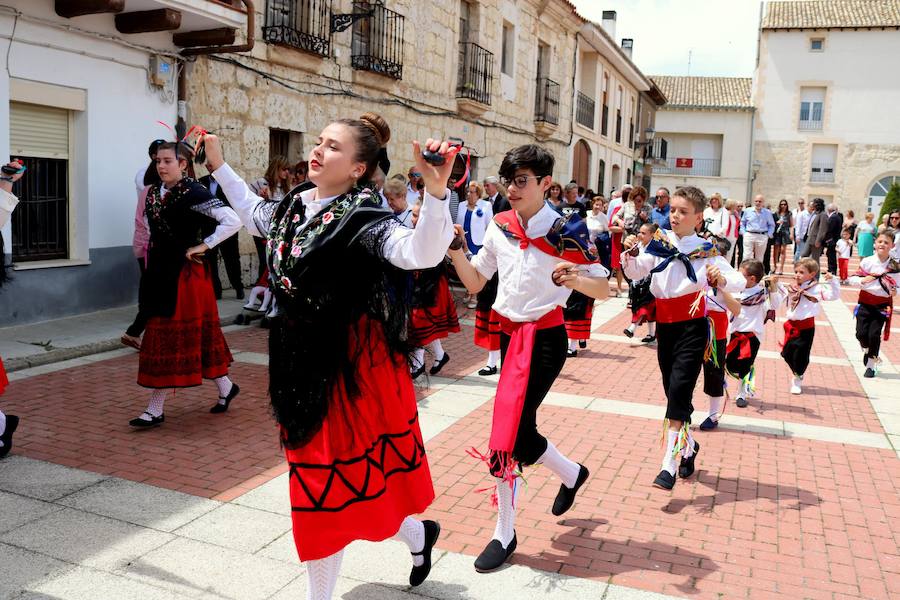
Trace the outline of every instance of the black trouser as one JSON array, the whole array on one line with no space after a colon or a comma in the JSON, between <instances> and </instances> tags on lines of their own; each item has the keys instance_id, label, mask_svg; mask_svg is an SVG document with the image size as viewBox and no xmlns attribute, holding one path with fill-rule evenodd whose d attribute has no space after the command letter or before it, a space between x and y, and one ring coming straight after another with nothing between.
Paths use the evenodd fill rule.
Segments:
<instances>
[{"instance_id":1,"label":"black trouser","mask_svg":"<svg viewBox=\"0 0 900 600\"><path fill-rule=\"evenodd\" d=\"M213 287L216 298L221 298L222 290L218 266L218 256L221 254L229 281L233 289L237 292L243 290L243 285L241 274L238 234L234 234L215 247L209 250L206 254L210 264Z\"/></svg>"},{"instance_id":2,"label":"black trouser","mask_svg":"<svg viewBox=\"0 0 900 600\"><path fill-rule=\"evenodd\" d=\"M565 326L559 326L537 331L531 358L531 364L522 413L519 423L513 454L513 459L523 465L532 465L543 455L547 448L547 440L537 431L536 418L537 410L561 370L566 359L567 337ZM501 333L500 343L501 347L501 361L504 361L510 341L510 336ZM491 466L492 475L499 476L499 466L495 460Z\"/></svg>"},{"instance_id":3,"label":"black trouser","mask_svg":"<svg viewBox=\"0 0 900 600\"><path fill-rule=\"evenodd\" d=\"M266 238L253 236L253 240L257 251L258 259L258 266L257 281L261 278L266 268L267 261L266 256Z\"/></svg>"},{"instance_id":4,"label":"black trouser","mask_svg":"<svg viewBox=\"0 0 900 600\"><path fill-rule=\"evenodd\" d=\"M138 308L138 312L133 322L126 330L126 334L133 337L140 337L146 327L148 318L142 312L139 303ZM145 258L137 258L137 259L142 279L146 270L145 263Z\"/></svg>"},{"instance_id":5,"label":"black trouser","mask_svg":"<svg viewBox=\"0 0 900 600\"><path fill-rule=\"evenodd\" d=\"M836 241L833 240L826 242L827 271L833 275L836 275L838 266L837 262L836 247Z\"/></svg>"},{"instance_id":6,"label":"black trouser","mask_svg":"<svg viewBox=\"0 0 900 600\"><path fill-rule=\"evenodd\" d=\"M736 246L736 250L733 254L732 266L736 268L740 265L743 260L743 238L742 234L739 234L738 238L735 242Z\"/></svg>"},{"instance_id":7,"label":"black trouser","mask_svg":"<svg viewBox=\"0 0 900 600\"><path fill-rule=\"evenodd\" d=\"M674 323L657 323L658 361L662 375L667 401L666 418L689 423L693 410L692 400L694 388L701 371L705 349L707 343L708 325L706 318L701 318Z\"/></svg>"},{"instance_id":8,"label":"black trouser","mask_svg":"<svg viewBox=\"0 0 900 600\"><path fill-rule=\"evenodd\" d=\"M785 343L780 354L796 376L802 378L809 365L811 351L815 334L815 328L813 327L808 329L800 330L798 337L792 339Z\"/></svg>"},{"instance_id":9,"label":"black trouser","mask_svg":"<svg viewBox=\"0 0 900 600\"><path fill-rule=\"evenodd\" d=\"M741 349L739 345L726 355L725 366L729 374L736 378L743 379L749 374L755 362L760 346L760 341L756 336L752 336L749 341L751 349L751 353L749 357L740 359Z\"/></svg>"},{"instance_id":10,"label":"black trouser","mask_svg":"<svg viewBox=\"0 0 900 600\"><path fill-rule=\"evenodd\" d=\"M767 275L771 272L771 258L773 246L773 238L769 236L763 258L764 273Z\"/></svg>"},{"instance_id":11,"label":"black trouser","mask_svg":"<svg viewBox=\"0 0 900 600\"><path fill-rule=\"evenodd\" d=\"M719 397L724 395L725 385L725 363L727 339L721 339L716 341L715 349L716 353L716 360L719 366L717 368L712 358L703 362L704 393L712 397Z\"/></svg>"},{"instance_id":12,"label":"black trouser","mask_svg":"<svg viewBox=\"0 0 900 600\"><path fill-rule=\"evenodd\" d=\"M866 359L879 356L883 328L886 321L886 317L883 312L884 307L877 307L865 304L859 304L856 317L856 337L863 349L867 349Z\"/></svg>"}]
</instances>

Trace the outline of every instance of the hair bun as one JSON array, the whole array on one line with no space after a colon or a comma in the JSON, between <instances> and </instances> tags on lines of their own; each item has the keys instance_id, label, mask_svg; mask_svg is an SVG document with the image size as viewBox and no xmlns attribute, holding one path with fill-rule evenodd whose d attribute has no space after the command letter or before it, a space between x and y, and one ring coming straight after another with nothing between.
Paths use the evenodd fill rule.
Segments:
<instances>
[{"instance_id":1,"label":"hair bun","mask_svg":"<svg viewBox=\"0 0 900 600\"><path fill-rule=\"evenodd\" d=\"M384 118L377 114L372 112L367 112L360 116L359 120L363 122L368 127L373 131L381 147L384 147L389 141L391 137L391 130Z\"/></svg>"}]
</instances>

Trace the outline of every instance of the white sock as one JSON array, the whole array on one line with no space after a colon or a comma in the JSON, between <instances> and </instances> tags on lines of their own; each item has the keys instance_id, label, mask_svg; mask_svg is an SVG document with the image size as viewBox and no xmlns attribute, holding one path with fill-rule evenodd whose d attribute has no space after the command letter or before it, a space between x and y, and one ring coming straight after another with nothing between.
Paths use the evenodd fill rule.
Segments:
<instances>
[{"instance_id":1,"label":"white sock","mask_svg":"<svg viewBox=\"0 0 900 600\"><path fill-rule=\"evenodd\" d=\"M689 426L687 429L687 446L683 452L683 456L686 458L690 458L694 453L695 446L695 442L693 437L691 428Z\"/></svg>"},{"instance_id":2,"label":"white sock","mask_svg":"<svg viewBox=\"0 0 900 600\"><path fill-rule=\"evenodd\" d=\"M631 323L628 327L627 329L632 333L634 333L636 329L636 323Z\"/></svg>"},{"instance_id":3,"label":"white sock","mask_svg":"<svg viewBox=\"0 0 900 600\"><path fill-rule=\"evenodd\" d=\"M1 411L0 412L0 435L4 435L2 434L5 433L6 425L6 418L5 414ZM0 447L1 449L4 445L2 441L0 441Z\"/></svg>"},{"instance_id":4,"label":"white sock","mask_svg":"<svg viewBox=\"0 0 900 600\"><path fill-rule=\"evenodd\" d=\"M709 396L709 417L713 420L717 422L720 414L723 403L724 397L720 396L716 397Z\"/></svg>"},{"instance_id":5,"label":"white sock","mask_svg":"<svg viewBox=\"0 0 900 600\"><path fill-rule=\"evenodd\" d=\"M661 469L669 472L674 477L676 472L677 466L674 454L675 447L679 431L677 430L667 429L667 442L664 455L661 466Z\"/></svg>"},{"instance_id":6,"label":"white sock","mask_svg":"<svg viewBox=\"0 0 900 600\"><path fill-rule=\"evenodd\" d=\"M307 600L331 600L338 578L343 554L343 550L325 558L316 560L311 560L306 562L308 574Z\"/></svg>"},{"instance_id":7,"label":"white sock","mask_svg":"<svg viewBox=\"0 0 900 600\"><path fill-rule=\"evenodd\" d=\"M393 538L404 542L408 547L411 553L416 552L422 552L425 545L425 532L423 523L411 517L406 517L401 524L399 529ZM421 555L413 555L413 564L420 567L424 562L424 557Z\"/></svg>"},{"instance_id":8,"label":"white sock","mask_svg":"<svg viewBox=\"0 0 900 600\"><path fill-rule=\"evenodd\" d=\"M537 462L546 466L560 478L562 484L569 488L575 487L580 470L580 465L568 458L558 451L552 442L548 441L547 448Z\"/></svg>"},{"instance_id":9,"label":"white sock","mask_svg":"<svg viewBox=\"0 0 900 600\"><path fill-rule=\"evenodd\" d=\"M430 345L430 349L434 357L436 363L440 362L444 358L445 352L443 349L440 339L433 341Z\"/></svg>"},{"instance_id":10,"label":"white sock","mask_svg":"<svg viewBox=\"0 0 900 600\"><path fill-rule=\"evenodd\" d=\"M223 405L226 403L225 397L232 391L233 383L227 375L214 379L214 383L217 385L219 395L218 404Z\"/></svg>"},{"instance_id":11,"label":"white sock","mask_svg":"<svg viewBox=\"0 0 900 600\"><path fill-rule=\"evenodd\" d=\"M874 370L876 366L876 361L874 357L871 357L867 359L866 366L868 369L872 369ZM0 428L0 433L2 433L2 428Z\"/></svg>"},{"instance_id":12,"label":"white sock","mask_svg":"<svg viewBox=\"0 0 900 600\"><path fill-rule=\"evenodd\" d=\"M424 364L425 348L418 348L413 351L412 369L413 371L418 370Z\"/></svg>"},{"instance_id":13,"label":"white sock","mask_svg":"<svg viewBox=\"0 0 900 600\"><path fill-rule=\"evenodd\" d=\"M488 351L487 365L490 369L496 367L499 361L501 352L499 350L495 351Z\"/></svg>"},{"instance_id":14,"label":"white sock","mask_svg":"<svg viewBox=\"0 0 900 600\"><path fill-rule=\"evenodd\" d=\"M571 351L577 350L577 340L569 339L568 342L568 349Z\"/></svg>"},{"instance_id":15,"label":"white sock","mask_svg":"<svg viewBox=\"0 0 900 600\"><path fill-rule=\"evenodd\" d=\"M648 335L653 336L655 337L656 331L656 322L648 322Z\"/></svg>"},{"instance_id":16,"label":"white sock","mask_svg":"<svg viewBox=\"0 0 900 600\"><path fill-rule=\"evenodd\" d=\"M515 513L515 497L518 491L518 478L514 479L513 488L506 482L500 478L496 478L496 489L498 504L498 517L493 538L499 540L504 549L508 547L514 537Z\"/></svg>"},{"instance_id":17,"label":"white sock","mask_svg":"<svg viewBox=\"0 0 900 600\"><path fill-rule=\"evenodd\" d=\"M145 412L155 417L161 416L164 411L164 404L168 393L168 389L154 389L151 393L149 404Z\"/></svg>"}]
</instances>

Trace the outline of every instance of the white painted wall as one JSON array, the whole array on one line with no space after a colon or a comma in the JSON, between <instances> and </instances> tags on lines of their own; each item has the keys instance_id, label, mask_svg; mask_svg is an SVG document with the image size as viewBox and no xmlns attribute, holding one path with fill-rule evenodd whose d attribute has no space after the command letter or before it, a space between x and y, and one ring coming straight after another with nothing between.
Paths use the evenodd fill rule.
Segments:
<instances>
[{"instance_id":1,"label":"white painted wall","mask_svg":"<svg viewBox=\"0 0 900 600\"><path fill-rule=\"evenodd\" d=\"M146 70L150 54L115 43L19 19L9 54L9 71L0 73L0 143L0 156L9 156L9 77L86 90L87 110L76 113L72 130L73 152L70 158L70 201L73 235L70 241L72 258L87 259L88 249L131 245L136 198L133 180L138 168L149 163L146 151L151 140L171 136L156 120L174 124L176 117L174 96L167 102L148 87ZM104 15L68 20L54 15L52 0L22 0L12 3L23 13L117 36L111 15ZM128 36L129 41L171 50L171 34ZM11 16L0 13L0 51L6 53L13 24ZM8 226L3 237L10 240ZM99 57L83 56L82 51ZM112 58L119 63L101 58Z\"/></svg>"}]
</instances>

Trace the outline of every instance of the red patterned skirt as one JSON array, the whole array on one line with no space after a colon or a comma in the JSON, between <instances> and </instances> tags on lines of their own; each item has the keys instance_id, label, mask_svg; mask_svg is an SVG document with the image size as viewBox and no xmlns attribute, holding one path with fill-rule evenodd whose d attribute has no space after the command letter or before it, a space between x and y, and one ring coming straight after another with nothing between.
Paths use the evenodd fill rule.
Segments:
<instances>
[{"instance_id":1,"label":"red patterned skirt","mask_svg":"<svg viewBox=\"0 0 900 600\"><path fill-rule=\"evenodd\" d=\"M0 360L0 396L4 393L5 389L9 382L1 358Z\"/></svg>"},{"instance_id":2,"label":"red patterned skirt","mask_svg":"<svg viewBox=\"0 0 900 600\"><path fill-rule=\"evenodd\" d=\"M488 351L500 351L500 326L499 315L492 309L485 310L478 308L475 313L474 344Z\"/></svg>"},{"instance_id":3,"label":"red patterned skirt","mask_svg":"<svg viewBox=\"0 0 900 600\"><path fill-rule=\"evenodd\" d=\"M172 317L153 317L149 319L142 340L137 383L144 387L157 388L190 387L200 385L203 379L210 379L227 375L232 356L222 333L210 274L206 265L187 262L179 275L176 309Z\"/></svg>"},{"instance_id":4,"label":"red patterned skirt","mask_svg":"<svg viewBox=\"0 0 900 600\"><path fill-rule=\"evenodd\" d=\"M632 323L639 325L641 325L647 322L656 322L656 304L655 300L651 300L650 302L633 310L632 319Z\"/></svg>"},{"instance_id":5,"label":"red patterned skirt","mask_svg":"<svg viewBox=\"0 0 900 600\"><path fill-rule=\"evenodd\" d=\"M573 291L563 311L565 320L565 326L568 338L574 340L587 340L590 338L592 317L594 305L594 299L586 296L577 291Z\"/></svg>"},{"instance_id":6,"label":"red patterned skirt","mask_svg":"<svg viewBox=\"0 0 900 600\"><path fill-rule=\"evenodd\" d=\"M450 290L447 275L439 277L435 294L435 302L433 306L413 308L411 312L409 338L411 343L418 347L423 347L435 340L445 338L451 333L459 332L460 328L455 303Z\"/></svg>"},{"instance_id":7,"label":"red patterned skirt","mask_svg":"<svg viewBox=\"0 0 900 600\"><path fill-rule=\"evenodd\" d=\"M302 447L285 450L289 468L289 486L295 544L301 561L320 559L336 553L355 540L381 541L395 535L405 517L423 512L434 500L434 491L419 424L415 394L405 357L391 356L380 328L360 327L368 339L358 339L350 350L352 355L361 345L363 349L357 368L357 380L361 395L351 402L333 402L320 430Z\"/></svg>"}]
</instances>

